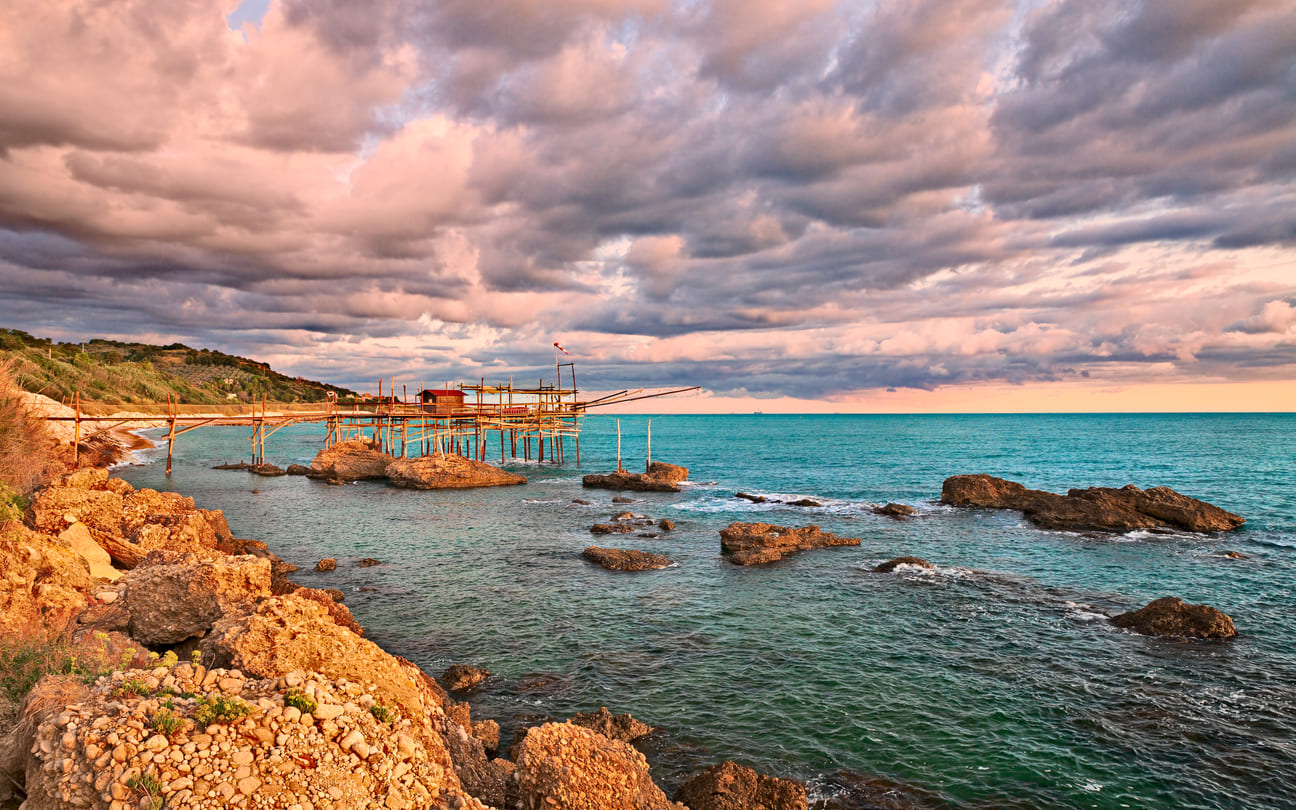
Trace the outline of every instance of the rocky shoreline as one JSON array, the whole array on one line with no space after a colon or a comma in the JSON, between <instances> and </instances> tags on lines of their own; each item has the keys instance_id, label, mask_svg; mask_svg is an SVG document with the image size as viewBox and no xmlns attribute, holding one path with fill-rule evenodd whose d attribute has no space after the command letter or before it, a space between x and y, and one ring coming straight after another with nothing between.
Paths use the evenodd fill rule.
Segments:
<instances>
[{"instance_id":1,"label":"rocky shoreline","mask_svg":"<svg viewBox=\"0 0 1296 810\"><path fill-rule=\"evenodd\" d=\"M297 808L598 808L635 810L682 809L653 782L644 755L627 742L652 730L627 715L600 712L532 727L501 757L498 723L473 719L469 704L456 701L433 677L366 640L348 610L325 591L298 587L286 578L294 570L257 541L233 538L221 511L199 509L189 497L133 487L101 469L72 473L37 493L16 535L0 546L0 569L8 576L2 631L63 633L122 665L89 683L75 676L47 676L28 693L0 735L0 773L26 797L22 808ZM694 788L692 810L731 806L707 801L709 792L723 798L737 772L761 790L778 784L780 800L771 810L807 807L804 786L724 764L725 790ZM71 546L74 535L101 552L95 567Z\"/></svg>"}]
</instances>

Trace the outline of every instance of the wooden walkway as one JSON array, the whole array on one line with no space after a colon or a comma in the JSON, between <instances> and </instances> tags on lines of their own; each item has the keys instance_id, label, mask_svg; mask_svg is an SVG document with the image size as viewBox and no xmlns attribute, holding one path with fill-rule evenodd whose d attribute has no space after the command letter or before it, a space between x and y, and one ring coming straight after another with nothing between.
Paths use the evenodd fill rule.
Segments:
<instances>
[{"instance_id":1,"label":"wooden walkway","mask_svg":"<svg viewBox=\"0 0 1296 810\"><path fill-rule=\"evenodd\" d=\"M167 412L156 416L122 417L95 417L82 414L79 393L74 402L74 416L46 416L47 421L75 422L74 447L87 440L119 428L167 427L167 475L171 473L175 443L180 436L202 427L223 426L251 427L252 464L265 464L265 441L282 428L296 424L325 423L325 448L344 440L365 439L391 455L406 457L448 452L486 462L498 446L500 462L510 458L563 463L570 448L580 462L580 419L590 409L698 390L698 386L646 393L643 389L619 391L593 400L581 400L574 379L574 364L559 365L559 385L545 385L542 379L535 388L481 383L431 391L422 388L412 399L403 385L401 395L396 397L394 380L384 398L380 381L378 398L343 408L331 392L323 410L270 413L265 398L249 412L231 415L182 415L176 398L169 398ZM561 387L564 366L570 369L571 387ZM92 432L82 436L83 425Z\"/></svg>"}]
</instances>

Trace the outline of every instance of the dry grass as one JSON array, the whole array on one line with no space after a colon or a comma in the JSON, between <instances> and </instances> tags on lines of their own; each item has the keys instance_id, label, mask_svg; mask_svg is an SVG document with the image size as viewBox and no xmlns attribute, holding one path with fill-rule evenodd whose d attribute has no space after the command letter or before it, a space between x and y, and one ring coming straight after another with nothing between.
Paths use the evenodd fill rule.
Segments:
<instances>
[{"instance_id":1,"label":"dry grass","mask_svg":"<svg viewBox=\"0 0 1296 810\"><path fill-rule=\"evenodd\" d=\"M4 522L3 508L19 503L61 470L61 466L54 453L54 446L42 420L33 416L23 407L21 392L12 379L10 363L0 363L0 523Z\"/></svg>"}]
</instances>

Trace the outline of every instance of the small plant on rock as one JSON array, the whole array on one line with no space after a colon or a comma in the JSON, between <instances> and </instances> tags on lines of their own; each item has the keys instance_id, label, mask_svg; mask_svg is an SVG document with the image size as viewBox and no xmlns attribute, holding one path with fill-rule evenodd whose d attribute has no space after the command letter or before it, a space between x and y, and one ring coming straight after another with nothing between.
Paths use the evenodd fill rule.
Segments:
<instances>
[{"instance_id":1,"label":"small plant on rock","mask_svg":"<svg viewBox=\"0 0 1296 810\"><path fill-rule=\"evenodd\" d=\"M147 682L140 678L127 678L115 686L112 691L113 697L123 697L128 695L143 696L147 696L151 693Z\"/></svg>"},{"instance_id":2,"label":"small plant on rock","mask_svg":"<svg viewBox=\"0 0 1296 810\"><path fill-rule=\"evenodd\" d=\"M151 725L153 729L162 734L169 737L183 729L184 725L184 720L172 712L169 707L160 709L151 719Z\"/></svg>"},{"instance_id":3,"label":"small plant on rock","mask_svg":"<svg viewBox=\"0 0 1296 810\"><path fill-rule=\"evenodd\" d=\"M285 694L284 701L285 706L291 706L299 710L304 714L312 714L317 708L317 702L297 688L292 688Z\"/></svg>"},{"instance_id":4,"label":"small plant on rock","mask_svg":"<svg viewBox=\"0 0 1296 810\"><path fill-rule=\"evenodd\" d=\"M379 721L390 726L395 721L396 717L395 712L380 703L374 703L369 709L370 713Z\"/></svg>"},{"instance_id":5,"label":"small plant on rock","mask_svg":"<svg viewBox=\"0 0 1296 810\"><path fill-rule=\"evenodd\" d=\"M141 807L146 807L150 810L162 810L165 806L165 802L162 796L162 785L158 779L150 773L140 773L127 780L126 787L142 795Z\"/></svg>"},{"instance_id":6,"label":"small plant on rock","mask_svg":"<svg viewBox=\"0 0 1296 810\"><path fill-rule=\"evenodd\" d=\"M251 709L247 703L238 698L228 698L224 696L200 697L194 717L197 723L203 727L215 724L229 724L242 719L250 713Z\"/></svg>"}]
</instances>

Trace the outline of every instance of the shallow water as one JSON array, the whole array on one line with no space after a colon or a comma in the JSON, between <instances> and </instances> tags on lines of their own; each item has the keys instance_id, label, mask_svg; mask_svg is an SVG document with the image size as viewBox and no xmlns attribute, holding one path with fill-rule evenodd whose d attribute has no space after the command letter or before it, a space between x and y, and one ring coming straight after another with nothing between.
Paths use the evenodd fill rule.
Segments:
<instances>
[{"instance_id":1,"label":"shallow water","mask_svg":"<svg viewBox=\"0 0 1296 810\"><path fill-rule=\"evenodd\" d=\"M913 786L927 805L977 808L1292 807L1296 764L1296 415L781 416L654 416L653 457L690 467L693 484L680 494L635 494L634 511L675 521L678 529L659 538L592 536L587 527L614 514L610 492L581 489L580 474L615 466L615 422L590 416L581 439L583 465L508 464L531 478L526 487L414 493L367 482L339 487L207 468L247 455L248 430L205 428L181 439L170 481L157 463L117 471L131 483L190 494L204 507L224 509L235 534L260 539L304 570L293 577L302 584L338 588L373 640L437 674L450 663L476 663L496 674L473 699L475 716L499 719L507 739L522 717L569 715L604 705L664 728L647 746L659 780L672 787L692 769L726 757L806 781L820 797L840 791L858 774ZM1244 528L1224 536L1131 535L1097 538L1034 530L1015 513L954 510L936 504L945 476L982 471L1058 492L1073 486L1167 485L1248 517ZM1214 605L1233 616L1242 635L1228 643L1185 643L1145 638L1112 628L1104 618L1167 594ZM863 539L860 546L806 552L772 566L741 568L720 560L718 531L735 519L806 525ZM612 573L582 561L578 552L592 543L665 553L676 565L656 572ZM310 463L323 434L305 425L275 433L266 453L275 464ZM646 417L620 417L628 468L642 463ZM924 557L938 568L873 575L872 565L902 554ZM736 490L784 498L813 497L821 509L755 504L733 498ZM903 523L871 514L872 504L906 502L920 513ZM320 575L308 569L325 555L339 558L338 571ZM380 567L358 568L361 557L379 557ZM1225 559L1230 548L1249 559Z\"/></svg>"}]
</instances>

